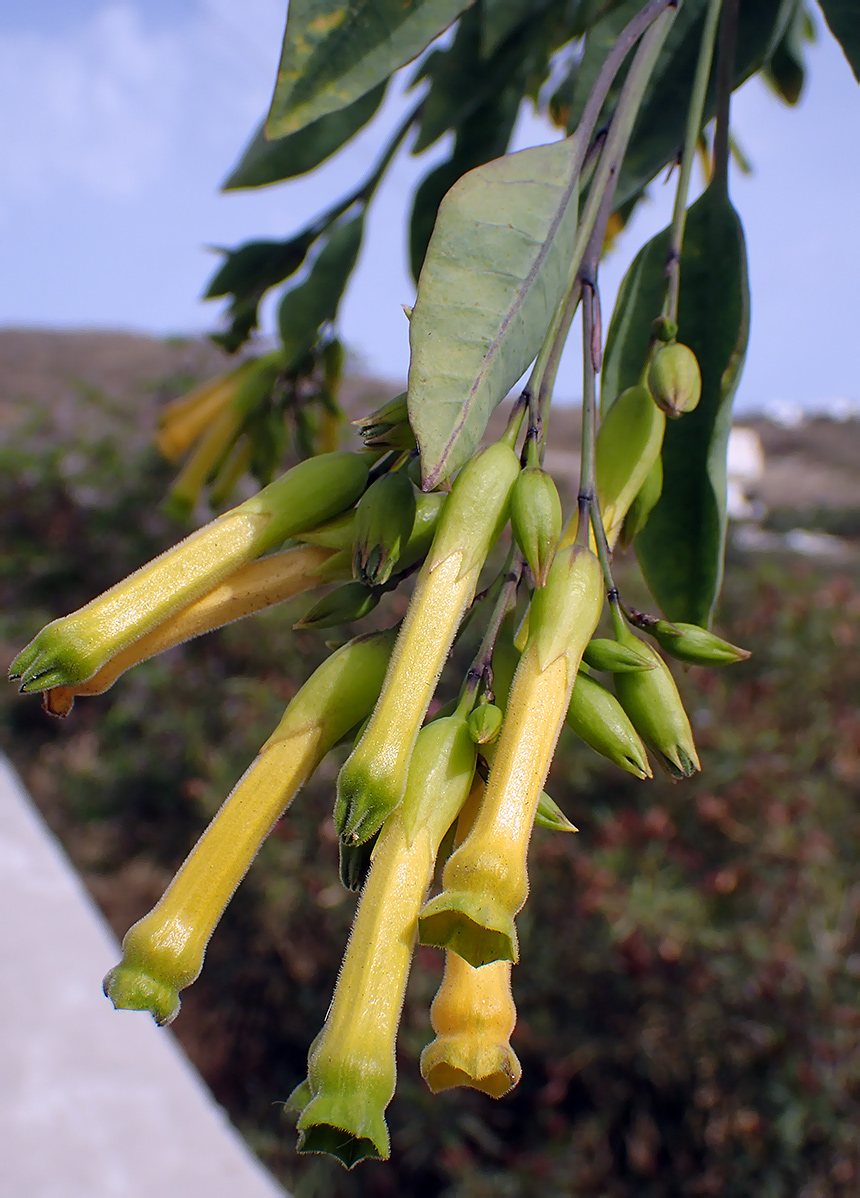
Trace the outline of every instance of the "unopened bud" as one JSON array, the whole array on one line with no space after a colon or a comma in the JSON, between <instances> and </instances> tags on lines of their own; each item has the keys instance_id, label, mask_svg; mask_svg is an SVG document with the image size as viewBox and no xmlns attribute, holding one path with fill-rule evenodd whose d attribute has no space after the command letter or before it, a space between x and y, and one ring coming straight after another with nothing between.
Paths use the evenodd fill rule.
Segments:
<instances>
[{"instance_id":1,"label":"unopened bud","mask_svg":"<svg viewBox=\"0 0 860 1198\"><path fill-rule=\"evenodd\" d=\"M560 539L562 527L562 507L556 486L551 476L540 467L528 467L519 474L511 496L511 525L514 536L532 573L536 585L540 587L544 585Z\"/></svg>"},{"instance_id":2,"label":"unopened bud","mask_svg":"<svg viewBox=\"0 0 860 1198\"><path fill-rule=\"evenodd\" d=\"M666 664L656 651L619 623L615 631L622 642L653 655L655 670L615 675L615 688L619 701L645 744L652 749L668 773L676 779L690 776L701 769L690 725L674 680Z\"/></svg>"},{"instance_id":3,"label":"unopened bud","mask_svg":"<svg viewBox=\"0 0 860 1198\"><path fill-rule=\"evenodd\" d=\"M535 824L548 830L567 833L575 833L579 830L566 816L561 809L544 789L540 795L535 816Z\"/></svg>"},{"instance_id":4,"label":"unopened bud","mask_svg":"<svg viewBox=\"0 0 860 1198\"><path fill-rule=\"evenodd\" d=\"M618 541L623 549L629 547L645 527L652 511L662 495L663 479L663 471L662 456L659 454L627 512Z\"/></svg>"},{"instance_id":5,"label":"unopened bud","mask_svg":"<svg viewBox=\"0 0 860 1198\"><path fill-rule=\"evenodd\" d=\"M595 454L598 497L610 546L614 545L620 533L625 516L660 454L665 426L665 415L656 405L647 387L638 384L623 391L612 404L602 421L596 439Z\"/></svg>"},{"instance_id":6,"label":"unopened bud","mask_svg":"<svg viewBox=\"0 0 860 1198\"><path fill-rule=\"evenodd\" d=\"M351 582L339 587L320 600L298 621L292 626L296 629L320 629L361 620L378 605L381 596L380 592L369 589L363 583Z\"/></svg>"},{"instance_id":7,"label":"unopened bud","mask_svg":"<svg viewBox=\"0 0 860 1198\"><path fill-rule=\"evenodd\" d=\"M631 622L652 636L666 653L680 661L690 664L712 666L732 664L746 660L751 656L750 652L726 641L698 625L677 622L673 623L632 610L630 614Z\"/></svg>"},{"instance_id":8,"label":"unopened bud","mask_svg":"<svg viewBox=\"0 0 860 1198\"><path fill-rule=\"evenodd\" d=\"M644 746L641 739L618 699L595 679L580 670L574 686L566 718L567 726L594 750L626 771L641 779L652 776Z\"/></svg>"},{"instance_id":9,"label":"unopened bud","mask_svg":"<svg viewBox=\"0 0 860 1198\"><path fill-rule=\"evenodd\" d=\"M468 721L469 734L475 743L481 745L492 743L498 736L503 720L503 714L500 708L491 703L485 703L480 705L471 712Z\"/></svg>"},{"instance_id":10,"label":"unopened bud","mask_svg":"<svg viewBox=\"0 0 860 1198\"><path fill-rule=\"evenodd\" d=\"M647 377L649 389L655 402L666 415L675 418L694 410L698 404L701 396L702 383L699 365L695 355L689 347L678 342L660 346L650 364Z\"/></svg>"},{"instance_id":11,"label":"unopened bud","mask_svg":"<svg viewBox=\"0 0 860 1198\"><path fill-rule=\"evenodd\" d=\"M387 582L408 541L413 526L416 508L415 489L405 473L397 471L383 475L372 484L360 499L356 509L353 542L353 569L355 578L368 586L380 586Z\"/></svg>"},{"instance_id":12,"label":"unopened bud","mask_svg":"<svg viewBox=\"0 0 860 1198\"><path fill-rule=\"evenodd\" d=\"M415 448L416 441L408 420L406 394L405 392L378 408L368 416L352 422L359 426L359 433L367 448L408 450Z\"/></svg>"},{"instance_id":13,"label":"unopened bud","mask_svg":"<svg viewBox=\"0 0 860 1198\"><path fill-rule=\"evenodd\" d=\"M591 638L583 653L582 661L590 668L604 672L621 673L655 668L655 664L651 656L635 648L620 644L616 639L602 638Z\"/></svg>"}]
</instances>

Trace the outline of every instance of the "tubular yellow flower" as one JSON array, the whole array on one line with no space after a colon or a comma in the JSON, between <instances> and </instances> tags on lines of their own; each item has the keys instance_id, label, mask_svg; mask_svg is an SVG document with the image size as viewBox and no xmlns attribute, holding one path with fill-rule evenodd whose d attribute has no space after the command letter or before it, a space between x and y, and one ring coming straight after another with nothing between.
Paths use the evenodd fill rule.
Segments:
<instances>
[{"instance_id":1,"label":"tubular yellow flower","mask_svg":"<svg viewBox=\"0 0 860 1198\"><path fill-rule=\"evenodd\" d=\"M173 462L178 460L205 431L208 426L231 404L236 394L241 376L247 369L247 363L236 370L210 381L195 389L187 395L165 406L159 414L159 431L156 437L157 448L168 461Z\"/></svg>"},{"instance_id":2,"label":"tubular yellow flower","mask_svg":"<svg viewBox=\"0 0 860 1198\"><path fill-rule=\"evenodd\" d=\"M511 964L497 961L476 970L456 953L446 951L443 979L431 1008L431 1025L437 1037L422 1051L420 1065L422 1076L433 1093L456 1087L470 1087L497 1098L509 1092L521 1077L521 1066L509 1043L516 1021L516 1011L511 991ZM458 819L455 845L462 843L471 827L484 794L484 783L476 776L469 797Z\"/></svg>"},{"instance_id":3,"label":"tubular yellow flower","mask_svg":"<svg viewBox=\"0 0 860 1198\"><path fill-rule=\"evenodd\" d=\"M442 983L431 1007L431 1022L437 1037L421 1053L420 1069L426 1083L434 1094L453 1087L473 1088L495 1098L501 1098L519 1082L522 1072L519 1060L508 1042L516 1022L516 1012L510 987L511 963L499 961L475 969L456 953L448 951Z\"/></svg>"},{"instance_id":4,"label":"tubular yellow flower","mask_svg":"<svg viewBox=\"0 0 860 1198\"><path fill-rule=\"evenodd\" d=\"M154 627L210 591L244 565L291 536L334 515L352 504L365 487L368 465L358 454L336 453L306 460L240 505L200 529L71 615L52 622L20 653L10 668L10 678L21 678L21 690L29 691L79 683L91 678L103 664Z\"/></svg>"},{"instance_id":5,"label":"tubular yellow flower","mask_svg":"<svg viewBox=\"0 0 860 1198\"><path fill-rule=\"evenodd\" d=\"M239 429L243 416L230 406L209 424L195 449L172 484L166 502L166 508L173 517L183 520L189 519L206 481L230 445Z\"/></svg>"},{"instance_id":6,"label":"tubular yellow flower","mask_svg":"<svg viewBox=\"0 0 860 1198\"><path fill-rule=\"evenodd\" d=\"M207 944L225 908L269 831L331 747L371 709L380 689L395 632L390 631L356 639L335 652L314 673L288 705L281 722L207 828L155 908L130 929L123 941L123 961L105 977L104 990L117 1008L149 1010L160 1025L172 1021L180 1007L178 991L192 983L200 973Z\"/></svg>"},{"instance_id":7,"label":"tubular yellow flower","mask_svg":"<svg viewBox=\"0 0 860 1198\"><path fill-rule=\"evenodd\" d=\"M596 628L602 607L603 586L599 562L590 550L577 544L557 554L545 586L534 594L528 643L515 675L484 798L472 832L450 858L443 873L443 892L425 907L420 920L421 942L455 950L476 968L497 960L517 961L518 949L514 918L527 897L526 856L535 813L569 702L583 649Z\"/></svg>"},{"instance_id":8,"label":"tubular yellow flower","mask_svg":"<svg viewBox=\"0 0 860 1198\"><path fill-rule=\"evenodd\" d=\"M66 716L71 710L76 697L103 694L128 669L174 646L284 601L321 584L319 569L334 556L334 551L312 546L302 546L257 560L241 568L210 592L181 610L112 658L87 681L73 686L57 686L45 692L43 702L45 709L55 716Z\"/></svg>"},{"instance_id":9,"label":"tubular yellow flower","mask_svg":"<svg viewBox=\"0 0 860 1198\"><path fill-rule=\"evenodd\" d=\"M518 459L509 446L499 441L476 456L463 468L441 513L431 549L419 575L378 703L364 734L339 774L335 821L341 838L359 843L372 836L403 797L413 747L460 622L475 593L481 568L506 519L510 492L520 469Z\"/></svg>"},{"instance_id":10,"label":"tubular yellow flower","mask_svg":"<svg viewBox=\"0 0 860 1198\"><path fill-rule=\"evenodd\" d=\"M300 1089L302 1110L298 1122L300 1152L331 1152L348 1168L368 1157L386 1158L390 1149L384 1115L396 1085L395 1041L416 935L418 913L432 876L439 844L469 794L475 763L475 747L467 731L464 711L425 725L417 738L403 804L388 818L380 834L326 1022L309 1053L307 1086Z\"/></svg>"}]
</instances>

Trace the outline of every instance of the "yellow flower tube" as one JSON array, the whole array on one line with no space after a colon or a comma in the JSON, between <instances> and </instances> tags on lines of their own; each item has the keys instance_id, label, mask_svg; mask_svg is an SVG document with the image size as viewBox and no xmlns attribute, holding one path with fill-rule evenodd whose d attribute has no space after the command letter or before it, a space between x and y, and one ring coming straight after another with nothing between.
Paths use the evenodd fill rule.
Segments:
<instances>
[{"instance_id":1,"label":"yellow flower tube","mask_svg":"<svg viewBox=\"0 0 860 1198\"><path fill-rule=\"evenodd\" d=\"M105 977L104 990L117 1008L149 1010L159 1024L170 1023L180 1008L179 990L191 984L200 972L208 942L226 906L268 833L330 748L369 713L380 689L394 637L394 630L354 639L330 656L311 676L288 706L279 725L209 825L157 905L130 929L123 941L123 960Z\"/></svg>"},{"instance_id":2,"label":"yellow flower tube","mask_svg":"<svg viewBox=\"0 0 860 1198\"><path fill-rule=\"evenodd\" d=\"M370 838L402 800L414 745L461 620L474 595L485 558L507 519L510 492L519 472L519 458L505 442L498 442L474 457L459 474L442 511L430 551L418 578L378 703L360 741L340 772L335 817L337 829L343 840L358 844Z\"/></svg>"},{"instance_id":3,"label":"yellow flower tube","mask_svg":"<svg viewBox=\"0 0 860 1198\"><path fill-rule=\"evenodd\" d=\"M453 1087L469 1087L499 1099L520 1081L522 1069L509 1041L516 1023L516 1011L511 990L511 963L500 960L476 969L456 953L446 951L443 978L430 1010L431 1025L437 1036L422 1052L420 1063L422 1076L433 1094ZM476 776L470 795L458 819L455 847L462 843L471 828L484 794L484 783Z\"/></svg>"},{"instance_id":4,"label":"yellow flower tube","mask_svg":"<svg viewBox=\"0 0 860 1198\"><path fill-rule=\"evenodd\" d=\"M312 546L301 546L256 561L241 568L212 591L181 610L112 658L87 681L71 686L56 686L43 694L43 704L46 710L55 716L66 716L71 710L76 697L103 694L128 669L174 646L284 601L321 584L320 569L334 556L335 551Z\"/></svg>"},{"instance_id":5,"label":"yellow flower tube","mask_svg":"<svg viewBox=\"0 0 860 1198\"><path fill-rule=\"evenodd\" d=\"M244 565L286 540L351 506L366 486L368 466L359 454L337 453L304 460L251 498L195 532L74 613L48 624L21 652L10 667L10 679L20 678L23 692L83 682L92 677L102 665L141 636L211 590Z\"/></svg>"},{"instance_id":6,"label":"yellow flower tube","mask_svg":"<svg viewBox=\"0 0 860 1198\"><path fill-rule=\"evenodd\" d=\"M349 1168L367 1157L386 1158L390 1150L384 1112L393 1095L396 1082L395 1040L416 937L418 913L430 883L440 842L468 796L477 754L466 725L466 713L460 709L454 715L431 722L422 729L416 742L403 803L387 820L377 842L334 995L322 1032L315 1040L309 1054L307 1083L291 1095L291 1105L303 1107L298 1122L300 1152L330 1152Z\"/></svg>"},{"instance_id":7,"label":"yellow flower tube","mask_svg":"<svg viewBox=\"0 0 860 1198\"><path fill-rule=\"evenodd\" d=\"M598 622L603 602L603 582L597 557L586 547L575 545L557 554L546 585L534 593L528 642L515 675L484 798L472 832L447 862L443 876L443 892L424 907L420 922L421 943L452 949L476 968L498 960L517 961L518 949L514 917L525 901L528 889L526 857L535 814L569 702L581 655Z\"/></svg>"}]
</instances>

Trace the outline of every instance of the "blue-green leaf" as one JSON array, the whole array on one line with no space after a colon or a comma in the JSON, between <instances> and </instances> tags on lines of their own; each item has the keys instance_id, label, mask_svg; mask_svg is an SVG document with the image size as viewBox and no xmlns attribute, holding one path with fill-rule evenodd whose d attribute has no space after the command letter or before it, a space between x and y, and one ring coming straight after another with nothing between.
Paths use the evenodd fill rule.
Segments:
<instances>
[{"instance_id":1,"label":"blue-green leaf","mask_svg":"<svg viewBox=\"0 0 860 1198\"><path fill-rule=\"evenodd\" d=\"M349 105L418 55L466 9L473 0L291 0L274 93L265 128L267 138L283 138L325 115Z\"/></svg>"},{"instance_id":2,"label":"blue-green leaf","mask_svg":"<svg viewBox=\"0 0 860 1198\"><path fill-rule=\"evenodd\" d=\"M411 358L408 395L410 421L420 446L424 484L428 489L463 465L477 446L490 415L537 354L551 318L564 293L576 235L578 188L578 145L571 139L498 158L465 174L443 199L419 280L418 292L410 324Z\"/></svg>"}]
</instances>

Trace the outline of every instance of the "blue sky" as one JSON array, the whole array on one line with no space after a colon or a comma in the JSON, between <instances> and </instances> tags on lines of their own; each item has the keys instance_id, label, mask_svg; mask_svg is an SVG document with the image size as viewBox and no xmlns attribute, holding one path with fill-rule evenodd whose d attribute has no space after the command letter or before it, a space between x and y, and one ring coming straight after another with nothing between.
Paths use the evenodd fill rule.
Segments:
<instances>
[{"instance_id":1,"label":"blue sky","mask_svg":"<svg viewBox=\"0 0 860 1198\"><path fill-rule=\"evenodd\" d=\"M206 245L234 245L247 238L286 235L363 175L382 135L370 130L313 176L261 191L220 195L217 190L267 106L283 30L284 0L33 0L4 8L0 20L0 111L4 112L0 170L0 325L125 328L162 333L203 332L216 324L219 306L198 300L216 261ZM752 337L737 406L751 410L778 402L814 407L839 399L860 400L857 329L860 295L860 237L856 218L860 185L860 89L819 15L807 91L799 111L785 108L756 80L743 89L732 110L735 132L756 169L753 178L734 177L733 194L747 229L753 292ZM400 307L415 298L405 259L405 214L412 185L432 166L433 156L400 157L376 202L358 272L342 309L342 334L371 370L394 381L404 376L408 361L407 327ZM603 303L608 313L623 270L640 244L666 223L672 200L672 187L658 187L603 269ZM558 395L575 398L580 390L576 348L564 357ZM553 137L543 122L526 115L517 130L518 147ZM396 99L381 114L388 127L398 119Z\"/></svg>"}]
</instances>

